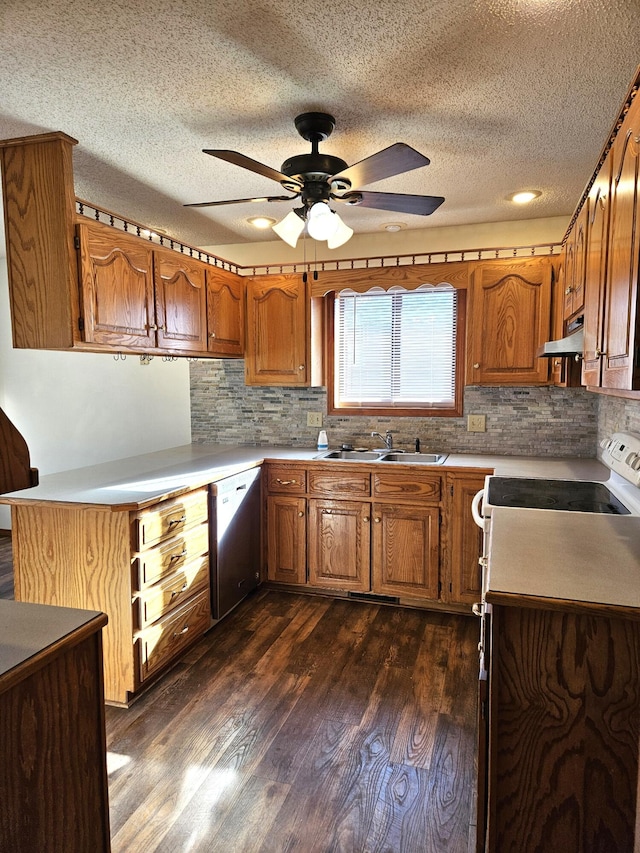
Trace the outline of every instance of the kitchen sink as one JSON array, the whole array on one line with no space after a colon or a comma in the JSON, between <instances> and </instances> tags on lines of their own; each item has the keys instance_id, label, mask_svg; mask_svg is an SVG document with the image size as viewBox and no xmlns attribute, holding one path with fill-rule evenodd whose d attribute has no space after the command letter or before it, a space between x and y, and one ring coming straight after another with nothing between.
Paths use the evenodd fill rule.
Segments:
<instances>
[{"instance_id":1,"label":"kitchen sink","mask_svg":"<svg viewBox=\"0 0 640 853\"><path fill-rule=\"evenodd\" d=\"M441 464L446 460L448 454L412 453L398 453L392 452L381 456L380 459L381 462L400 462L406 464L434 465Z\"/></svg>"},{"instance_id":2,"label":"kitchen sink","mask_svg":"<svg viewBox=\"0 0 640 853\"><path fill-rule=\"evenodd\" d=\"M368 451L346 450L337 450L315 456L315 458L325 460L325 459L358 460L365 461L378 460L386 451Z\"/></svg>"}]
</instances>

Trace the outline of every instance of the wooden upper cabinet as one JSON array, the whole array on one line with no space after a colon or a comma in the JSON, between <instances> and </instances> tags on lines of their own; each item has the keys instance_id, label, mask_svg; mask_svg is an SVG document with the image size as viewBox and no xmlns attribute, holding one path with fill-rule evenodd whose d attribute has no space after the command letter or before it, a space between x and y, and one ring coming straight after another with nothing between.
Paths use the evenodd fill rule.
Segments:
<instances>
[{"instance_id":1,"label":"wooden upper cabinet","mask_svg":"<svg viewBox=\"0 0 640 853\"><path fill-rule=\"evenodd\" d=\"M241 277L228 271L216 268L208 268L206 276L207 290L207 327L208 337L207 348L210 355L217 355L225 357L244 356L245 338L244 283Z\"/></svg>"},{"instance_id":2,"label":"wooden upper cabinet","mask_svg":"<svg viewBox=\"0 0 640 853\"><path fill-rule=\"evenodd\" d=\"M154 252L154 273L156 297L156 313L158 325L158 347L167 350L176 350L184 352L207 353L206 322L206 264L192 260L169 250Z\"/></svg>"},{"instance_id":3,"label":"wooden upper cabinet","mask_svg":"<svg viewBox=\"0 0 640 853\"><path fill-rule=\"evenodd\" d=\"M589 203L587 199L575 223L570 236L567 240L564 289L564 319L568 319L579 312L584 306L584 290L588 226L589 218Z\"/></svg>"},{"instance_id":4,"label":"wooden upper cabinet","mask_svg":"<svg viewBox=\"0 0 640 853\"><path fill-rule=\"evenodd\" d=\"M634 361L634 350L638 333L638 286L640 238L640 170L640 97L635 97L614 142L613 151L609 244L607 268L605 314L603 337L601 387L631 390L640 387L640 367Z\"/></svg>"},{"instance_id":5,"label":"wooden upper cabinet","mask_svg":"<svg viewBox=\"0 0 640 853\"><path fill-rule=\"evenodd\" d=\"M535 354L539 346L549 339L551 311L551 265L548 258L534 258L479 262L472 273L472 307L469 326L470 339L467 384L510 385L534 385L547 383L549 371L548 359L537 358Z\"/></svg>"},{"instance_id":6,"label":"wooden upper cabinet","mask_svg":"<svg viewBox=\"0 0 640 853\"><path fill-rule=\"evenodd\" d=\"M585 386L599 386L601 379L605 300L607 269L607 252L613 153L611 149L593 184L589 194L589 221L585 270L584 335L584 356L582 368L582 381Z\"/></svg>"},{"instance_id":7,"label":"wooden upper cabinet","mask_svg":"<svg viewBox=\"0 0 640 853\"><path fill-rule=\"evenodd\" d=\"M116 347L152 348L156 346L153 268L153 253L151 247L140 240L98 223L78 224L78 234L80 242L80 291L84 342Z\"/></svg>"},{"instance_id":8,"label":"wooden upper cabinet","mask_svg":"<svg viewBox=\"0 0 640 853\"><path fill-rule=\"evenodd\" d=\"M305 386L310 384L310 326L307 288L300 274L292 275L271 275L252 278L247 281L247 328L245 370L245 380L247 385Z\"/></svg>"}]
</instances>

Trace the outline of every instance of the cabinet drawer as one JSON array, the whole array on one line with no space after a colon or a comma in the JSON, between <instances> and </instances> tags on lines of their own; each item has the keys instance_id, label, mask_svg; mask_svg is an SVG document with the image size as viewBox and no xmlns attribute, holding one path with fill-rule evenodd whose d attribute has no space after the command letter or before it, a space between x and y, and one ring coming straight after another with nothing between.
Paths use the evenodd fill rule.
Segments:
<instances>
[{"instance_id":1,"label":"cabinet drawer","mask_svg":"<svg viewBox=\"0 0 640 853\"><path fill-rule=\"evenodd\" d=\"M318 470L308 470L308 490L310 494L349 498L360 497L368 497L370 493L370 474L366 472L342 472Z\"/></svg>"},{"instance_id":2,"label":"cabinet drawer","mask_svg":"<svg viewBox=\"0 0 640 853\"><path fill-rule=\"evenodd\" d=\"M208 555L204 555L189 563L169 577L142 593L137 599L134 605L134 623L138 629L144 628L162 617L170 610L178 606L209 584L209 562Z\"/></svg>"},{"instance_id":3,"label":"cabinet drawer","mask_svg":"<svg viewBox=\"0 0 640 853\"><path fill-rule=\"evenodd\" d=\"M396 472L373 473L373 491L374 497L387 498L405 498L410 499L419 498L430 501L439 502L441 494L441 477L437 474L406 473Z\"/></svg>"},{"instance_id":4,"label":"cabinet drawer","mask_svg":"<svg viewBox=\"0 0 640 853\"><path fill-rule=\"evenodd\" d=\"M134 590L142 590L166 577L201 555L207 555L209 548L209 526L205 523L186 531L183 535L175 537L155 547L139 553L134 556L132 581Z\"/></svg>"},{"instance_id":5,"label":"cabinet drawer","mask_svg":"<svg viewBox=\"0 0 640 853\"><path fill-rule=\"evenodd\" d=\"M137 638L139 649L140 681L142 682L169 663L183 649L204 633L210 625L210 602L209 589L198 593L179 609L173 610L162 619L140 632Z\"/></svg>"},{"instance_id":6,"label":"cabinet drawer","mask_svg":"<svg viewBox=\"0 0 640 853\"><path fill-rule=\"evenodd\" d=\"M283 465L269 465L267 471L267 488L270 493L293 494L304 494L306 490L306 477L307 473L305 469L300 467Z\"/></svg>"},{"instance_id":7,"label":"cabinet drawer","mask_svg":"<svg viewBox=\"0 0 640 853\"><path fill-rule=\"evenodd\" d=\"M134 550L141 550L154 545L177 534L186 529L207 520L207 509L208 493L206 489L202 489L187 494L178 498L164 501L151 508L140 513L135 517L133 530Z\"/></svg>"}]
</instances>

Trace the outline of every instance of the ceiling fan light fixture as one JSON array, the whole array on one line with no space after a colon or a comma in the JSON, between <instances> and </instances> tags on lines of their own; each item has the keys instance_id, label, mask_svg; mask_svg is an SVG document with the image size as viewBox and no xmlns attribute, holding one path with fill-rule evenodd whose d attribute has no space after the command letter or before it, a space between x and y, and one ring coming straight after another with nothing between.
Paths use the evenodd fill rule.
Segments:
<instances>
[{"instance_id":1,"label":"ceiling fan light fixture","mask_svg":"<svg viewBox=\"0 0 640 853\"><path fill-rule=\"evenodd\" d=\"M279 222L271 226L272 230L285 242L293 248L296 247L297 241L305 227L304 212L304 208L299 208L291 211Z\"/></svg>"},{"instance_id":2,"label":"ceiling fan light fixture","mask_svg":"<svg viewBox=\"0 0 640 853\"><path fill-rule=\"evenodd\" d=\"M331 210L325 202L317 202L309 208L307 215L307 231L312 238L319 241L327 240L334 235L338 227L338 221L339 217Z\"/></svg>"},{"instance_id":3,"label":"ceiling fan light fixture","mask_svg":"<svg viewBox=\"0 0 640 853\"><path fill-rule=\"evenodd\" d=\"M340 218L338 214L334 214L337 221L337 227L333 235L330 236L327 240L327 245L329 249L335 249L345 244L353 235L354 231Z\"/></svg>"}]
</instances>

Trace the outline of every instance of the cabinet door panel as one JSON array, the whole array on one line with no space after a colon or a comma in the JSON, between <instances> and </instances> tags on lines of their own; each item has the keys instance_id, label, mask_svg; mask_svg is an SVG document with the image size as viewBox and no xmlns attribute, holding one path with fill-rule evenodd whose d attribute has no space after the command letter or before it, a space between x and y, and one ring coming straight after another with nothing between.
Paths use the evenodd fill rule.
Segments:
<instances>
[{"instance_id":1,"label":"cabinet door panel","mask_svg":"<svg viewBox=\"0 0 640 853\"><path fill-rule=\"evenodd\" d=\"M105 232L99 224L80 224L78 228L80 239L80 260L81 294L85 341L115 347L154 347L156 343L153 280L153 252L144 243L110 228Z\"/></svg>"},{"instance_id":2,"label":"cabinet door panel","mask_svg":"<svg viewBox=\"0 0 640 853\"><path fill-rule=\"evenodd\" d=\"M584 344L584 357L582 371L584 385L599 386L601 379L601 355L603 344L603 328L607 267L607 248L611 186L612 156L610 151L589 194L589 221L585 276Z\"/></svg>"},{"instance_id":3,"label":"cabinet door panel","mask_svg":"<svg viewBox=\"0 0 640 853\"><path fill-rule=\"evenodd\" d=\"M449 475L449 482L453 492L450 503L447 536L449 558L450 584L449 590L451 602L472 604L480 600L482 575L479 559L482 555L483 539L483 532L475 523L471 514L471 504L475 495L484 485L484 476L472 475Z\"/></svg>"},{"instance_id":4,"label":"cabinet door panel","mask_svg":"<svg viewBox=\"0 0 640 853\"><path fill-rule=\"evenodd\" d=\"M548 359L537 358L535 354L539 346L549 339L551 312L551 266L547 258L488 262L480 262L473 271L470 361L467 375L467 384L543 384L547 382L549 370Z\"/></svg>"},{"instance_id":5,"label":"cabinet door panel","mask_svg":"<svg viewBox=\"0 0 640 853\"><path fill-rule=\"evenodd\" d=\"M306 286L299 275L293 276L271 276L269 281L251 279L247 285L247 347L245 367L247 385L286 385L303 386L308 384L308 370L307 347L308 331Z\"/></svg>"},{"instance_id":6,"label":"cabinet door panel","mask_svg":"<svg viewBox=\"0 0 640 853\"><path fill-rule=\"evenodd\" d=\"M369 589L370 545L370 528L369 505L361 502L321 500L314 499L309 501L309 580L312 585L351 590L365 591Z\"/></svg>"},{"instance_id":7,"label":"cabinet door panel","mask_svg":"<svg viewBox=\"0 0 640 853\"><path fill-rule=\"evenodd\" d=\"M638 287L638 257L640 201L639 185L640 151L640 104L636 99L629 111L625 124L615 141L613 151L613 176L611 200L609 250L603 350L602 386L611 388L632 389L638 385L638 370L634 368L634 344L636 335Z\"/></svg>"},{"instance_id":8,"label":"cabinet door panel","mask_svg":"<svg viewBox=\"0 0 640 853\"><path fill-rule=\"evenodd\" d=\"M206 312L205 265L196 261L190 261L175 253L154 252L156 300L158 321L158 344L162 349L204 353L207 349L206 328Z\"/></svg>"},{"instance_id":9,"label":"cabinet door panel","mask_svg":"<svg viewBox=\"0 0 640 853\"><path fill-rule=\"evenodd\" d=\"M304 498L281 496L272 496L267 499L267 575L269 580L279 582L301 584L306 583L306 502Z\"/></svg>"},{"instance_id":10,"label":"cabinet door panel","mask_svg":"<svg viewBox=\"0 0 640 853\"><path fill-rule=\"evenodd\" d=\"M244 353L245 324L244 311L244 287L242 279L237 275L227 271L213 268L206 271L207 289L207 315L208 349L210 354L241 357Z\"/></svg>"},{"instance_id":11,"label":"cabinet door panel","mask_svg":"<svg viewBox=\"0 0 640 853\"><path fill-rule=\"evenodd\" d=\"M379 504L373 506L372 590L379 593L437 599L439 594L439 562L440 512L438 507L407 507Z\"/></svg>"}]
</instances>

